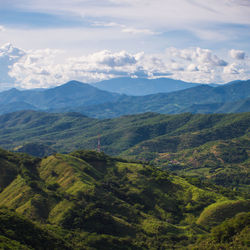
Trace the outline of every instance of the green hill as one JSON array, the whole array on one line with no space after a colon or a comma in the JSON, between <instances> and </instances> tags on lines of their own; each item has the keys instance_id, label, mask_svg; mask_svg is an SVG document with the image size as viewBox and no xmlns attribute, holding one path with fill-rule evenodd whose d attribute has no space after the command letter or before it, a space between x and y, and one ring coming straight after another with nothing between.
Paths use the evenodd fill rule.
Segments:
<instances>
[{"instance_id":1,"label":"green hill","mask_svg":"<svg viewBox=\"0 0 250 250\"><path fill-rule=\"evenodd\" d=\"M142 147L147 148L146 141L153 140L148 142L150 152L173 151L200 146L210 141L223 140L235 138L246 135L248 132L250 121L250 113L234 114L195 115L188 113L173 115L162 115L154 113L148 113L137 115L126 116L114 119L100 120L89 118L77 113L53 114L31 111L23 111L0 116L0 145L5 148L10 149L22 146L27 143L40 143L49 146L59 152L69 152L80 148L95 149L96 147L98 134L101 134L102 151L114 155L120 154L134 146L144 143ZM157 151L158 143L161 150Z\"/></svg>"},{"instance_id":2,"label":"green hill","mask_svg":"<svg viewBox=\"0 0 250 250\"><path fill-rule=\"evenodd\" d=\"M5 170L15 168L8 183L2 183L2 189L0 193L0 206L6 206L0 209L0 246L24 249L36 248L44 249L70 249L156 249L163 248L167 249L185 247L194 242L199 235L208 235L209 230L206 226L211 225L201 220L213 204L241 202L240 193L229 192L225 196L217 187L203 185L202 187L196 187L183 178L172 175L160 168L144 164L128 162L122 159L109 157L103 153L98 153L94 151L76 151L69 154L55 154L45 158L36 158L23 154L14 154L1 150L0 161L5 163ZM235 212L230 211L230 206L226 206L227 215L224 219L234 216ZM219 209L223 210L223 206Z\"/></svg>"},{"instance_id":3,"label":"green hill","mask_svg":"<svg viewBox=\"0 0 250 250\"><path fill-rule=\"evenodd\" d=\"M135 160L151 161L176 173L205 178L210 180L219 185L243 188L249 184L249 135L250 113L230 114L193 114L187 113L175 115L165 115L153 113L148 113L128 116L112 119L100 120L89 118L77 113L53 114L31 111L23 111L0 116L0 145L6 149L24 152L41 157L55 152L68 153L80 148L91 149L96 149L99 134L101 134L101 150L111 155L118 155Z\"/></svg>"}]
</instances>

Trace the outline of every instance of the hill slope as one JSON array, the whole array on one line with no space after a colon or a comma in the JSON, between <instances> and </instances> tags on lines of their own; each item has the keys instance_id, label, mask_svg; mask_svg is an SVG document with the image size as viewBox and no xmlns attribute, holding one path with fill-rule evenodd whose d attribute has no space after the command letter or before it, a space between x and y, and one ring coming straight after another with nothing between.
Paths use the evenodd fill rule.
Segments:
<instances>
[{"instance_id":1,"label":"hill slope","mask_svg":"<svg viewBox=\"0 0 250 250\"><path fill-rule=\"evenodd\" d=\"M61 244L66 249L151 249L184 247L193 242L199 234L206 234L211 227L209 224L204 223L207 211L211 206L226 210L229 214L224 216L224 220L246 210L250 203L243 199L238 200L236 194L228 191L227 196L222 195L219 189L214 190L214 186L198 188L182 178L170 175L164 170L148 165L128 162L91 151L77 151L67 155L57 154L41 159L22 155L12 154L1 150L0 161L16 162L15 166L18 171L13 173L11 182L4 185L0 193L0 206L4 206L26 217L34 223L40 222L37 226L5 209L0 209L0 223L4 223L4 227L0 226L0 243L25 246L31 246L35 248L40 244L49 245L53 249L57 249ZM209 218L213 218L215 226L218 217L217 213L209 212ZM32 231L38 237L33 241L28 237ZM230 204L243 204L235 209L230 209ZM29 232L22 237L24 225ZM7 221L12 221L13 223L5 223Z\"/></svg>"},{"instance_id":2,"label":"hill slope","mask_svg":"<svg viewBox=\"0 0 250 250\"><path fill-rule=\"evenodd\" d=\"M138 144L143 143L149 140L154 140L158 142L162 151L176 152L178 150L191 148L199 146L210 141L225 140L240 137L246 135L249 131L250 117L250 113L234 114L218 114L210 115L192 114L188 113L176 115L164 115L153 113L148 113L137 115L126 116L114 119L100 120L89 118L77 113L53 114L43 112L27 111L23 111L0 116L0 145L3 147L14 148L26 143L35 142L40 142L48 145L60 152L69 152L80 147L85 148L92 149L96 148L98 134L101 134L101 138L102 150L110 154L120 154L125 151ZM153 141L149 141L148 145L156 145ZM149 151L154 152L153 148L149 148Z\"/></svg>"},{"instance_id":3,"label":"hill slope","mask_svg":"<svg viewBox=\"0 0 250 250\"><path fill-rule=\"evenodd\" d=\"M179 174L189 173L189 175L207 178L221 185L244 189L248 183L250 151L249 144L250 113L234 114L212 114L208 115L187 113L175 115L165 115L150 113L120 117L115 119L101 120L92 119L76 113L52 114L42 112L28 111L12 113L0 116L0 146L20 152L26 152L40 157L57 152L70 152L79 148L93 149L97 148L98 135L101 134L101 151L114 155L120 155L138 160L151 161Z\"/></svg>"}]
</instances>

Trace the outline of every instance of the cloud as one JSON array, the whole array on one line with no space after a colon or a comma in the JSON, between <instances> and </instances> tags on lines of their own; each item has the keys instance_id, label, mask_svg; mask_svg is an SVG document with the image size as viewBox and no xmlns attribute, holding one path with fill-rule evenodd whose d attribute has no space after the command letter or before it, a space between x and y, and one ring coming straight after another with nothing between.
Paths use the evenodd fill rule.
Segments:
<instances>
[{"instance_id":1,"label":"cloud","mask_svg":"<svg viewBox=\"0 0 250 250\"><path fill-rule=\"evenodd\" d=\"M127 65L134 64L137 62L136 57L138 56L134 55L131 55L125 51L123 51L116 53L112 53L111 51L105 50L98 53L92 54L94 55L89 56L90 61L93 61L97 63L106 65L110 67L119 67Z\"/></svg>"},{"instance_id":2,"label":"cloud","mask_svg":"<svg viewBox=\"0 0 250 250\"><path fill-rule=\"evenodd\" d=\"M155 35L159 34L159 33L151 31L152 30L146 29L130 28L124 28L123 27L122 32L127 33L133 34L135 35L139 34L148 35Z\"/></svg>"},{"instance_id":3,"label":"cloud","mask_svg":"<svg viewBox=\"0 0 250 250\"><path fill-rule=\"evenodd\" d=\"M237 68L237 64L233 63L231 64L226 67L225 67L223 72L226 74L239 74L239 70Z\"/></svg>"},{"instance_id":4,"label":"cloud","mask_svg":"<svg viewBox=\"0 0 250 250\"><path fill-rule=\"evenodd\" d=\"M74 19L81 19L87 22L112 24L123 23L129 30L132 24L134 30L146 30L154 32L154 30L165 32L171 30L187 30L193 32L201 38L206 40L220 37L220 39L233 39L225 34L221 34L221 30L214 29L209 25L222 24L232 24L250 25L249 13L250 7L248 0L227 0L222 1L212 0L206 2L199 0L184 0L180 1L164 0L151 1L147 0L92 0L94 1L85 0L81 1L77 0L56 0L52 1L46 0L42 1L28 0L18 1L20 0L12 0L8 7L22 11L37 13L43 13L51 15L64 16ZM226 29L232 31L232 25ZM136 26L140 23L140 27Z\"/></svg>"},{"instance_id":5,"label":"cloud","mask_svg":"<svg viewBox=\"0 0 250 250\"><path fill-rule=\"evenodd\" d=\"M155 32L149 29L137 28L133 27L129 27L123 24L121 24L114 22L96 22L96 21L92 23L93 26L102 27L116 27L120 28L121 32L125 33L129 33L135 35L141 34L144 35L156 35L160 34L159 32Z\"/></svg>"},{"instance_id":6,"label":"cloud","mask_svg":"<svg viewBox=\"0 0 250 250\"><path fill-rule=\"evenodd\" d=\"M243 60L245 59L245 52L241 50L237 50L233 49L229 51L230 56L234 59Z\"/></svg>"},{"instance_id":7,"label":"cloud","mask_svg":"<svg viewBox=\"0 0 250 250\"><path fill-rule=\"evenodd\" d=\"M143 77L148 78L169 77L186 81L204 83L223 83L229 81L240 79L250 79L249 71L250 61L246 56L246 60L240 60L230 57L221 58L210 50L199 48L193 48L179 49L173 47L166 49L166 53L156 54L147 54L143 52L133 53L124 50L115 52L108 50L103 50L93 53L86 54L81 56L67 57L63 51L54 49L26 50L16 48L10 44L6 44L0 48L0 90L4 83L8 82L10 86L25 88L49 87L56 86L73 79L89 83L116 77Z\"/></svg>"},{"instance_id":8,"label":"cloud","mask_svg":"<svg viewBox=\"0 0 250 250\"><path fill-rule=\"evenodd\" d=\"M14 47L9 43L7 43L0 47L0 90L1 90L8 87L8 86L13 87L14 81L15 83L15 78L13 78L8 74L10 69L10 67L20 59L26 53L22 50Z\"/></svg>"},{"instance_id":9,"label":"cloud","mask_svg":"<svg viewBox=\"0 0 250 250\"><path fill-rule=\"evenodd\" d=\"M210 50L197 47L198 48L182 49L172 48L168 48L166 51L167 56L171 58L174 58L174 60L195 61L201 65L205 65L208 67L226 66L227 62L216 55Z\"/></svg>"},{"instance_id":10,"label":"cloud","mask_svg":"<svg viewBox=\"0 0 250 250\"><path fill-rule=\"evenodd\" d=\"M0 26L0 32L2 32L6 31L5 27L1 25Z\"/></svg>"},{"instance_id":11,"label":"cloud","mask_svg":"<svg viewBox=\"0 0 250 250\"><path fill-rule=\"evenodd\" d=\"M189 64L187 67L187 71L192 72L199 71L198 67L194 64Z\"/></svg>"}]
</instances>

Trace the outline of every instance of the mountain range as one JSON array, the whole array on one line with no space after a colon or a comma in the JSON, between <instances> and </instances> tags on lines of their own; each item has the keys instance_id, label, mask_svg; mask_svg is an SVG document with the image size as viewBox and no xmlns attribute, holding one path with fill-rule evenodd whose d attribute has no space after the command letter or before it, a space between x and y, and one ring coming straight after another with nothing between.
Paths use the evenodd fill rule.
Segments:
<instances>
[{"instance_id":1,"label":"mountain range","mask_svg":"<svg viewBox=\"0 0 250 250\"><path fill-rule=\"evenodd\" d=\"M250 108L247 104L250 93L250 80L247 81L243 81L217 87L212 87L207 85L203 85L169 93L164 93L142 96L122 96L116 102L112 103L111 102L100 105L85 106L65 109L68 111L76 111L91 117L102 118L109 118L123 115L147 112L153 112L171 114L187 112L202 113L218 113L216 112L235 113L243 111L249 111Z\"/></svg>"},{"instance_id":2,"label":"mountain range","mask_svg":"<svg viewBox=\"0 0 250 250\"><path fill-rule=\"evenodd\" d=\"M106 118L115 117L128 114L133 114L147 112L169 113L167 114L188 112L197 113L230 113L245 112L249 111L250 81L238 81L217 87L213 87L208 85L199 85L195 87L190 87L193 84L189 84L189 88L168 93L161 93L142 96L129 96L101 90L88 84L80 83L82 82L72 81L58 87L50 89L29 90L23 91L13 89L6 91L0 93L0 114L12 112L20 110L41 110L51 112L78 112L90 117L101 118ZM142 89L146 88L147 81L154 81L150 80L133 79L128 81L130 83L134 81L138 82L142 85ZM116 79L105 83L116 82ZM164 79L156 79L160 82ZM127 79L123 77L123 82ZM104 85L104 81L100 84Z\"/></svg>"}]
</instances>

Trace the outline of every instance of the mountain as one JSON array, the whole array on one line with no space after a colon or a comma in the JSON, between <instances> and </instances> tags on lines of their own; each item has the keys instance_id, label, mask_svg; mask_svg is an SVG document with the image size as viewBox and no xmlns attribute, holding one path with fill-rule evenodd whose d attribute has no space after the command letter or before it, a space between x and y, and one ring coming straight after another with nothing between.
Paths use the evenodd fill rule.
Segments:
<instances>
[{"instance_id":1,"label":"mountain","mask_svg":"<svg viewBox=\"0 0 250 250\"><path fill-rule=\"evenodd\" d=\"M234 112L249 111L247 100L250 94L250 80L236 82L217 87L212 87L208 85L200 85L190 88L169 93L161 93L143 96L129 96L117 94L101 90L90 85L74 81L69 82L56 88L46 89L19 91L21 90L13 89L0 93L0 114L12 111L16 111L22 109L42 110L52 112L78 112L90 117L101 118L109 118L123 115L150 112L167 113L169 114L187 112L203 112L207 113L222 112ZM165 80L158 78L159 82ZM234 109L237 105L238 109Z\"/></svg>"},{"instance_id":2,"label":"mountain","mask_svg":"<svg viewBox=\"0 0 250 250\"><path fill-rule=\"evenodd\" d=\"M189 249L190 244L202 244L197 239L202 235L204 239L210 240L210 232L219 237L233 227L227 241L232 242L236 248L242 245L245 250L247 237L249 202L238 192L204 183L199 187L192 184L186 179L170 174L165 170L150 165L130 162L93 151L78 150L69 154L55 154L41 159L22 154L15 154L0 149L0 248L7 249L167 249ZM211 244L222 244L219 238ZM234 236L241 235L241 239L234 240ZM224 223L230 223L230 228ZM8 181L3 177L8 176Z\"/></svg>"},{"instance_id":3,"label":"mountain","mask_svg":"<svg viewBox=\"0 0 250 250\"><path fill-rule=\"evenodd\" d=\"M100 90L90 85L75 81L71 81L63 85L50 89L28 90L20 91L22 90L13 89L6 91L0 93L0 105L5 105L3 110L1 107L1 113L5 112L7 108L6 107L13 110L14 106L19 103L24 103L33 107L32 109L46 110L47 109L56 109L68 107L72 107L84 105L90 105L102 103L115 101L120 95L118 94L110 93L106 91ZM20 110L19 106L16 105L16 110Z\"/></svg>"},{"instance_id":4,"label":"mountain","mask_svg":"<svg viewBox=\"0 0 250 250\"><path fill-rule=\"evenodd\" d=\"M226 140L247 135L249 129L250 119L250 113L232 114L192 114L188 113L173 115L168 115L152 113L147 113L136 115L125 116L113 119L99 120L87 117L77 113L61 113L57 114L32 111L21 111L0 116L0 146L9 149L13 149L28 143L35 142L50 146L58 152L69 152L80 148L96 149L98 134L101 134L101 140L102 148L105 152L113 155L117 155L136 146L149 140L168 141L174 140L174 143L166 143L158 146L162 151L175 152L182 149L187 149L191 147L196 147L208 142L219 140ZM156 149L155 144L149 141L148 145L153 145L148 151L152 152ZM145 150L145 146L141 146Z\"/></svg>"},{"instance_id":5,"label":"mountain","mask_svg":"<svg viewBox=\"0 0 250 250\"><path fill-rule=\"evenodd\" d=\"M201 113L234 113L249 112L250 108L250 98L245 98L247 99L242 99L238 101L234 102L219 103L205 104L194 104L182 110L182 112Z\"/></svg>"},{"instance_id":6,"label":"mountain","mask_svg":"<svg viewBox=\"0 0 250 250\"><path fill-rule=\"evenodd\" d=\"M121 96L118 101L111 103L111 102L100 105L85 106L65 109L67 110L79 112L91 117L102 118L110 118L124 115L141 113L146 112L153 112L173 114L188 111L196 111L196 107L205 106L205 113L213 113L217 111L220 112L235 112L233 102L243 102L241 101L250 97L250 80L246 81L243 81L217 87L212 87L207 85L203 85L187 89L169 93L164 93L142 96ZM231 108L219 109L220 106L227 106L227 103L231 103ZM250 106L245 105L243 111L250 111ZM202 111L202 109L198 109L198 111ZM241 111L240 106L238 111Z\"/></svg>"},{"instance_id":7,"label":"mountain","mask_svg":"<svg viewBox=\"0 0 250 250\"><path fill-rule=\"evenodd\" d=\"M200 84L192 83L188 83L180 80L176 80L168 78L149 79L143 78L134 78L124 77L122 78L117 78L106 80L92 84L94 86L100 89L111 92L135 96L140 96L159 93L166 93L185 89L197 86Z\"/></svg>"},{"instance_id":8,"label":"mountain","mask_svg":"<svg viewBox=\"0 0 250 250\"><path fill-rule=\"evenodd\" d=\"M187 113L175 115L167 115L152 113L146 113L138 115L131 115L113 119L101 120L86 117L78 113L52 114L43 112L27 111L23 111L0 116L0 146L7 149L27 153L41 157L55 152L68 153L80 148L91 149L97 149L98 134L101 134L101 150L112 155L119 155L133 160L150 161L155 164L161 164L169 170L179 174L183 173L208 179L215 183L225 186L232 186L243 189L248 182L250 152L249 145L250 139L249 135L250 113L232 114L193 114Z\"/></svg>"},{"instance_id":9,"label":"mountain","mask_svg":"<svg viewBox=\"0 0 250 250\"><path fill-rule=\"evenodd\" d=\"M34 106L25 102L19 101L16 102L13 102L5 104L3 103L1 104L0 113L3 114L9 113L22 110L37 110L39 109Z\"/></svg>"}]
</instances>

